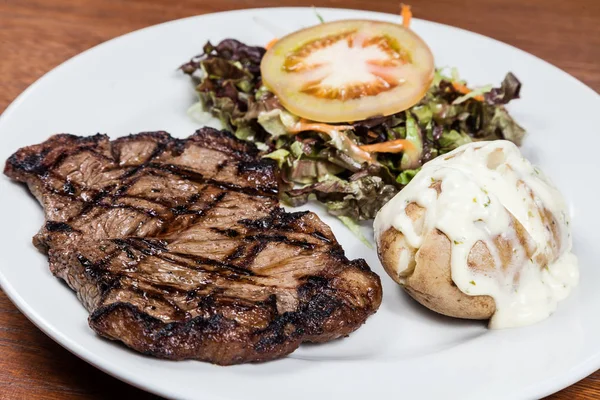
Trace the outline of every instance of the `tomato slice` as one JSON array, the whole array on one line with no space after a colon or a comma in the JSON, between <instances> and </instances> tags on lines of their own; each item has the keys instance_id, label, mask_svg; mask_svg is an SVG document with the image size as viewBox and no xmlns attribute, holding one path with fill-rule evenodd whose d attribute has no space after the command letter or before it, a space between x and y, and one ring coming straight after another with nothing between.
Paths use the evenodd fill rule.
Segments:
<instances>
[{"instance_id":1,"label":"tomato slice","mask_svg":"<svg viewBox=\"0 0 600 400\"><path fill-rule=\"evenodd\" d=\"M304 118L321 122L352 122L366 119L370 117L393 114L411 107L422 98L430 86L434 73L433 55L423 40L410 30L393 23L365 20L345 20L322 24L295 32L278 40L266 53L261 63L262 82L276 94L284 107L292 113Z\"/></svg>"}]
</instances>

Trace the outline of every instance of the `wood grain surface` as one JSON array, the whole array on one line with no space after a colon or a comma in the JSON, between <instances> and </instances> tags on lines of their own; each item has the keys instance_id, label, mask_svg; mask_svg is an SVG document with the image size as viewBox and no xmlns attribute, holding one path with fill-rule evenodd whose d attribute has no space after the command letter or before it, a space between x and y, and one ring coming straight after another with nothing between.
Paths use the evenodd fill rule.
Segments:
<instances>
[{"instance_id":1,"label":"wood grain surface","mask_svg":"<svg viewBox=\"0 0 600 400\"><path fill-rule=\"evenodd\" d=\"M0 0L0 113L4 110L17 95L42 75L67 59L99 43L136 29L174 19L200 14L233 9L274 6L307 6L352 8L397 13L400 5L394 0L281 0L277 1L259 0L136 0L132 1L114 0ZM546 60L573 75L594 89L600 92L600 0L405 0L412 4L414 16L467 29L511 44ZM0 399L60 399L157 398L125 384L95 369L56 344L28 321L0 290ZM600 399L600 371L548 398L553 400L582 399Z\"/></svg>"}]
</instances>

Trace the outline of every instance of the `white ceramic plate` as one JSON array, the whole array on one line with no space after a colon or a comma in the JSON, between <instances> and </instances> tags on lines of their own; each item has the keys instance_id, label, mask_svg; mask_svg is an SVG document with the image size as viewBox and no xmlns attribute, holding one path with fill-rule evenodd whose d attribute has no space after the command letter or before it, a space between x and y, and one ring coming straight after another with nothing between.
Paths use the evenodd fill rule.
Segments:
<instances>
[{"instance_id":1,"label":"white ceramic plate","mask_svg":"<svg viewBox=\"0 0 600 400\"><path fill-rule=\"evenodd\" d=\"M523 150L530 159L542 165L566 195L573 215L575 250L581 260L581 285L550 319L530 327L510 330L490 331L482 323L453 320L429 312L409 299L385 274L374 252L358 242L339 222L320 212L324 220L329 223L351 258L364 257L384 281L384 301L378 313L349 338L322 345L304 346L283 360L256 365L245 365L223 368L195 361L171 362L144 357L114 343L98 338L87 325L87 314L72 292L49 273L46 258L32 247L31 238L43 223L41 208L24 187L0 177L0 284L13 301L39 328L69 350L99 368L140 388L172 398L233 399L302 399L327 397L353 399L378 398L410 398L510 399L540 397L563 388L600 367L600 290L599 247L593 245L600 219L594 173L600 170L598 123L600 96L577 80L534 56L483 36L431 22L413 20L413 29L429 43L439 66L455 66L471 84L499 83L507 71L513 71L523 82L522 98L509 107L515 118L530 131ZM177 66L199 52L207 39L216 42L229 36L253 44L264 44L276 35L317 23L313 10L306 8L237 11L189 18L144 29L104 43L64 63L28 88L0 118L0 161L20 147L40 142L56 132L86 135L104 131L114 137L146 130L166 130L178 137L188 136L199 126L185 114L195 98L189 79L176 71ZM321 9L324 19L366 18L399 21L397 16L360 11Z\"/></svg>"}]
</instances>

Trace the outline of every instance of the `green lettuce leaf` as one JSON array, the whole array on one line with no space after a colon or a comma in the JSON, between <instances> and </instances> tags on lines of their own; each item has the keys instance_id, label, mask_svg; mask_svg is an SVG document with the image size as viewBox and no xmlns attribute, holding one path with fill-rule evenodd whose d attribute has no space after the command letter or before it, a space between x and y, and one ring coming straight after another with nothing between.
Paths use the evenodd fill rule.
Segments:
<instances>
[{"instance_id":1,"label":"green lettuce leaf","mask_svg":"<svg viewBox=\"0 0 600 400\"><path fill-rule=\"evenodd\" d=\"M482 87L474 89L468 93L455 99L452 103L453 105L457 105L462 103L468 100L487 93L491 91L492 89L492 85L487 85Z\"/></svg>"},{"instance_id":2,"label":"green lettuce leaf","mask_svg":"<svg viewBox=\"0 0 600 400\"><path fill-rule=\"evenodd\" d=\"M267 158L275 160L280 168L282 168L284 163L287 161L288 157L290 154L290 152L284 149L279 149L264 155L263 154L262 158Z\"/></svg>"},{"instance_id":3,"label":"green lettuce leaf","mask_svg":"<svg viewBox=\"0 0 600 400\"><path fill-rule=\"evenodd\" d=\"M423 150L423 140L420 127L419 126L412 116L410 111L405 113L406 117L405 128L406 126L406 134L405 139L409 141L413 146L411 150L406 150L402 156L400 166L401 170L418 168L421 164L421 158Z\"/></svg>"},{"instance_id":4,"label":"green lettuce leaf","mask_svg":"<svg viewBox=\"0 0 600 400\"><path fill-rule=\"evenodd\" d=\"M337 179L336 174L338 174L344 169L326 160L314 160L303 158L305 159L298 159L294 160L287 178L289 181L300 184L311 184L325 180L325 177L330 177L327 179Z\"/></svg>"},{"instance_id":5,"label":"green lettuce leaf","mask_svg":"<svg viewBox=\"0 0 600 400\"><path fill-rule=\"evenodd\" d=\"M395 185L387 184L378 176L367 175L355 180L329 179L301 188L287 191L287 199L297 205L305 203L312 194L327 207L328 212L336 216L344 216L356 220L365 220L372 219L380 208L395 195L398 191Z\"/></svg>"},{"instance_id":6,"label":"green lettuce leaf","mask_svg":"<svg viewBox=\"0 0 600 400\"><path fill-rule=\"evenodd\" d=\"M504 79L502 83L500 88L495 88L485 95L485 101L489 104L493 105L506 104L511 100L516 99L520 97L521 83L516 77L515 75L509 72Z\"/></svg>"},{"instance_id":7,"label":"green lettuce leaf","mask_svg":"<svg viewBox=\"0 0 600 400\"><path fill-rule=\"evenodd\" d=\"M451 151L455 149L464 144L472 142L472 139L467 134L459 132L455 130L452 130L447 132L443 132L439 140L440 150L443 154Z\"/></svg>"},{"instance_id":8,"label":"green lettuce leaf","mask_svg":"<svg viewBox=\"0 0 600 400\"><path fill-rule=\"evenodd\" d=\"M413 169L405 170L397 176L396 182L404 186L408 184L420 170L422 168L416 168L418 169Z\"/></svg>"},{"instance_id":9,"label":"green lettuce leaf","mask_svg":"<svg viewBox=\"0 0 600 400\"><path fill-rule=\"evenodd\" d=\"M292 114L279 108L277 108L270 111L260 113L257 118L258 123L274 138L278 138L279 136L288 135L293 126L298 122L298 118Z\"/></svg>"},{"instance_id":10,"label":"green lettuce leaf","mask_svg":"<svg viewBox=\"0 0 600 400\"><path fill-rule=\"evenodd\" d=\"M520 146L525 135L525 131L508 113L504 107L498 107L494 109L494 113L492 119L484 131L488 133L484 138L485 140L504 139L509 140Z\"/></svg>"}]
</instances>

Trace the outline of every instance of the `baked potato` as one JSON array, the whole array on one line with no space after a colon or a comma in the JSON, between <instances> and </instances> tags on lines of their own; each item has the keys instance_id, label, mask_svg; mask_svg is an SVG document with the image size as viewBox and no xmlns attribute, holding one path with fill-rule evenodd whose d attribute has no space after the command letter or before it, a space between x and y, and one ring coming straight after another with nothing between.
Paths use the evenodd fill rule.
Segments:
<instances>
[{"instance_id":1,"label":"baked potato","mask_svg":"<svg viewBox=\"0 0 600 400\"><path fill-rule=\"evenodd\" d=\"M496 141L473 143L462 147L425 165L413 180L380 210L374 224L378 255L385 271L417 301L432 310L451 317L482 320L492 318L492 327L506 327L524 325L544 319L554 311L557 301L565 297L578 280L577 259L570 253L571 242L564 202L555 187L523 157L511 142Z\"/></svg>"}]
</instances>

